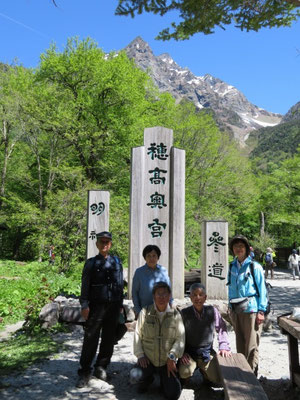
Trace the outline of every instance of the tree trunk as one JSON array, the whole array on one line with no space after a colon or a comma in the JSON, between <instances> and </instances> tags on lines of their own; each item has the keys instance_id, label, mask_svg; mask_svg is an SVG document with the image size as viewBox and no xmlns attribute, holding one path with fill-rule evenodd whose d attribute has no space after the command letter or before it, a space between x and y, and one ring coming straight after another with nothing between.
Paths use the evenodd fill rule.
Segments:
<instances>
[{"instance_id":1,"label":"tree trunk","mask_svg":"<svg viewBox=\"0 0 300 400\"><path fill-rule=\"evenodd\" d=\"M2 170L1 175L0 197L0 209L1 209L5 192L5 185L7 170L7 166L9 155L9 146L8 139L7 124L5 120L3 122L3 132L4 152L4 157Z\"/></svg>"},{"instance_id":2,"label":"tree trunk","mask_svg":"<svg viewBox=\"0 0 300 400\"><path fill-rule=\"evenodd\" d=\"M264 236L265 232L265 221L264 214L261 210L261 222L260 235L261 237Z\"/></svg>"}]
</instances>

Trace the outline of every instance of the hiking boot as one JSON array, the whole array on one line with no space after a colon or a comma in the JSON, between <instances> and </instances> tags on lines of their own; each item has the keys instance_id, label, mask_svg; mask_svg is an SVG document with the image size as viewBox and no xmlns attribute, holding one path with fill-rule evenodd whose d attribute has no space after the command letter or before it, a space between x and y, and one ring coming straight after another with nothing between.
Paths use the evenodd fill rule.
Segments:
<instances>
[{"instance_id":1,"label":"hiking boot","mask_svg":"<svg viewBox=\"0 0 300 400\"><path fill-rule=\"evenodd\" d=\"M76 383L76 387L78 388L82 388L88 385L88 383L90 379L90 375L80 375L78 378L77 382Z\"/></svg>"},{"instance_id":2,"label":"hiking boot","mask_svg":"<svg viewBox=\"0 0 300 400\"><path fill-rule=\"evenodd\" d=\"M104 381L107 381L107 374L105 368L101 366L97 366L99 367L96 367L94 371L94 375L95 377Z\"/></svg>"}]
</instances>

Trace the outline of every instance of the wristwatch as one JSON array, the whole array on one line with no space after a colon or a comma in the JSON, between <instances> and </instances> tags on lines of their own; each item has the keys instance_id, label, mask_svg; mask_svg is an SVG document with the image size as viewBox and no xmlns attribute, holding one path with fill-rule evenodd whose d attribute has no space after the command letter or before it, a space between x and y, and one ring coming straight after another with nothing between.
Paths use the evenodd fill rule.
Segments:
<instances>
[{"instance_id":1,"label":"wristwatch","mask_svg":"<svg viewBox=\"0 0 300 400\"><path fill-rule=\"evenodd\" d=\"M169 353L168 356L169 359L173 361L176 361L176 358L174 354L173 353Z\"/></svg>"}]
</instances>

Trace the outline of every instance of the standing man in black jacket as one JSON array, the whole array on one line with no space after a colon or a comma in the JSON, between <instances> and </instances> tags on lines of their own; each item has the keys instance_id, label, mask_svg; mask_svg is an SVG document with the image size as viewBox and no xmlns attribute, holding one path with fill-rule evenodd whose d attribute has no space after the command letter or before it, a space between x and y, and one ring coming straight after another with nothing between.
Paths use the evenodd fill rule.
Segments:
<instances>
[{"instance_id":1,"label":"standing man in black jacket","mask_svg":"<svg viewBox=\"0 0 300 400\"><path fill-rule=\"evenodd\" d=\"M84 338L80 362L81 368L78 370L79 378L76 386L80 388L86 386L89 380L91 373L91 365L96 354L99 342L100 332L102 328L100 348L94 367L94 374L98 379L107 380L106 369L112 356L115 339L116 328L123 300L123 271L121 262L117 257L108 255L112 244L112 236L110 232L104 231L96 235L97 239L96 245L99 251L98 255L87 260L84 266L82 274L81 291L80 301L81 307L81 315L86 321Z\"/></svg>"}]
</instances>

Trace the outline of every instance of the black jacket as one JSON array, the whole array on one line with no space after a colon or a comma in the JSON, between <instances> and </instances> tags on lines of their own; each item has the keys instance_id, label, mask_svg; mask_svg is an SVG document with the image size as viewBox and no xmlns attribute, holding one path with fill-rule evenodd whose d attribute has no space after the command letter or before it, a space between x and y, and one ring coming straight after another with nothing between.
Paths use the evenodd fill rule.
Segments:
<instances>
[{"instance_id":1,"label":"black jacket","mask_svg":"<svg viewBox=\"0 0 300 400\"><path fill-rule=\"evenodd\" d=\"M119 301L122 305L123 297L123 270L122 265L118 257L112 256L105 258L99 254L98 255L87 260L84 266L82 274L80 302L82 309L86 308L94 304Z\"/></svg>"}]
</instances>

